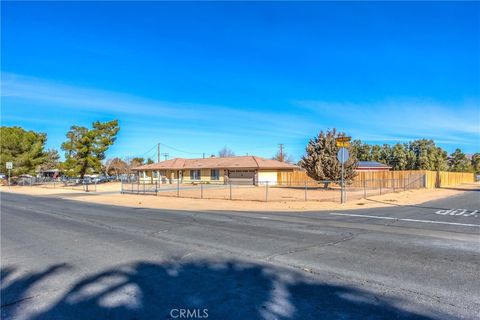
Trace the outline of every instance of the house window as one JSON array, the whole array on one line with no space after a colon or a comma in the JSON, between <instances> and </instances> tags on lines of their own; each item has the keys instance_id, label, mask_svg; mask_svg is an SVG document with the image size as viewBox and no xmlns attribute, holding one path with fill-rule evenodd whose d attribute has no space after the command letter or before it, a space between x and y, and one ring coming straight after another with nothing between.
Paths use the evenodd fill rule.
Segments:
<instances>
[{"instance_id":1,"label":"house window","mask_svg":"<svg viewBox=\"0 0 480 320\"><path fill-rule=\"evenodd\" d=\"M190 170L190 180L200 180L201 175L200 170Z\"/></svg>"},{"instance_id":2,"label":"house window","mask_svg":"<svg viewBox=\"0 0 480 320\"><path fill-rule=\"evenodd\" d=\"M158 172L157 171L153 171L153 178L158 178Z\"/></svg>"},{"instance_id":3,"label":"house window","mask_svg":"<svg viewBox=\"0 0 480 320\"><path fill-rule=\"evenodd\" d=\"M211 172L211 180L219 180L219 170L217 169L212 169Z\"/></svg>"}]
</instances>

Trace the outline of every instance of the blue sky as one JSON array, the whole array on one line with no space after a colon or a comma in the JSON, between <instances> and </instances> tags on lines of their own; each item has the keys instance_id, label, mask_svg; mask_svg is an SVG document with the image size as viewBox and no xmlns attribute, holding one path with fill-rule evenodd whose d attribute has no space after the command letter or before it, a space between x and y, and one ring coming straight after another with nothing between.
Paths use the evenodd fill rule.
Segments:
<instances>
[{"instance_id":1,"label":"blue sky","mask_svg":"<svg viewBox=\"0 0 480 320\"><path fill-rule=\"evenodd\" d=\"M48 147L59 149L71 124L88 126L95 120L119 119L121 127L117 142L109 152L109 156L155 156L155 144L159 142L186 151L213 154L226 145L240 155L248 153L269 157L276 152L280 142L298 161L308 140L322 129L335 127L369 143L396 143L418 138L431 138L451 153L457 146L470 153L480 151L480 3L416 2L368 2L364 3L328 2L205 2L191 3L141 2L3 2L1 16L1 125L15 125L48 133ZM162 151L174 156L195 157L164 146Z\"/></svg>"}]
</instances>

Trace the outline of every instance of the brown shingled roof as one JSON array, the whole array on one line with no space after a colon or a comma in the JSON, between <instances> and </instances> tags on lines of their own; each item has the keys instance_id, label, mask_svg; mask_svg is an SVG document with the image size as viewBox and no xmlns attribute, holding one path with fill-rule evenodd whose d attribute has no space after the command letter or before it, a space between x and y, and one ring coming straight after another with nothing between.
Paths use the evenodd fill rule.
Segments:
<instances>
[{"instance_id":1,"label":"brown shingled roof","mask_svg":"<svg viewBox=\"0 0 480 320\"><path fill-rule=\"evenodd\" d=\"M170 170L193 169L199 169L203 168L214 169L234 169L238 168L245 169L298 169L298 166L287 163L255 156L238 156L236 157L221 157L199 158L193 159L175 158L157 163L140 166L132 169L135 170Z\"/></svg>"}]
</instances>

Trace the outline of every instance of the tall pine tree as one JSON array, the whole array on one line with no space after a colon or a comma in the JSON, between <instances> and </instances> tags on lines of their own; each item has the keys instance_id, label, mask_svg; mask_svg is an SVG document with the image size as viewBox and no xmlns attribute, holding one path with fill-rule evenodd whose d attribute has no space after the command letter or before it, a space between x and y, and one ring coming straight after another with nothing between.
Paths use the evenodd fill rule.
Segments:
<instances>
[{"instance_id":1,"label":"tall pine tree","mask_svg":"<svg viewBox=\"0 0 480 320\"><path fill-rule=\"evenodd\" d=\"M62 149L66 152L65 156L66 160L64 164L65 173L70 176L78 176L82 179L87 172L102 172L102 162L105 158L105 153L108 149L115 141L119 129L117 120L106 122L94 122L91 129L84 127L72 126L70 130L66 135L68 140L61 145Z\"/></svg>"}]
</instances>

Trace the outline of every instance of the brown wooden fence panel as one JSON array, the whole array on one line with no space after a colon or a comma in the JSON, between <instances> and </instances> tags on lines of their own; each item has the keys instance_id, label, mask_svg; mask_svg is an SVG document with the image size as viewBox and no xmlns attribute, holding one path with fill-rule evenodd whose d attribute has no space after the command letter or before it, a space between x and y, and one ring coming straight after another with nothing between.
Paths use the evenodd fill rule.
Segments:
<instances>
[{"instance_id":1,"label":"brown wooden fence panel","mask_svg":"<svg viewBox=\"0 0 480 320\"><path fill-rule=\"evenodd\" d=\"M277 183L281 185L292 185L301 183L306 182L310 184L312 183L316 183L316 181L308 176L305 171L295 171L291 172L278 172L277 177Z\"/></svg>"},{"instance_id":2,"label":"brown wooden fence panel","mask_svg":"<svg viewBox=\"0 0 480 320\"><path fill-rule=\"evenodd\" d=\"M413 183L417 183L421 179L425 179L425 188L432 188L458 185L464 183L470 183L475 182L475 176L473 173L457 172L449 172L441 171L441 172L422 170L406 170L402 171L357 171L357 175L351 185L351 187L362 187L366 183L373 187L397 188L399 189L404 188ZM293 172L279 172L277 178L278 184L285 185L298 184L305 181L310 185L316 181L307 176L306 171L295 171Z\"/></svg>"}]
</instances>

